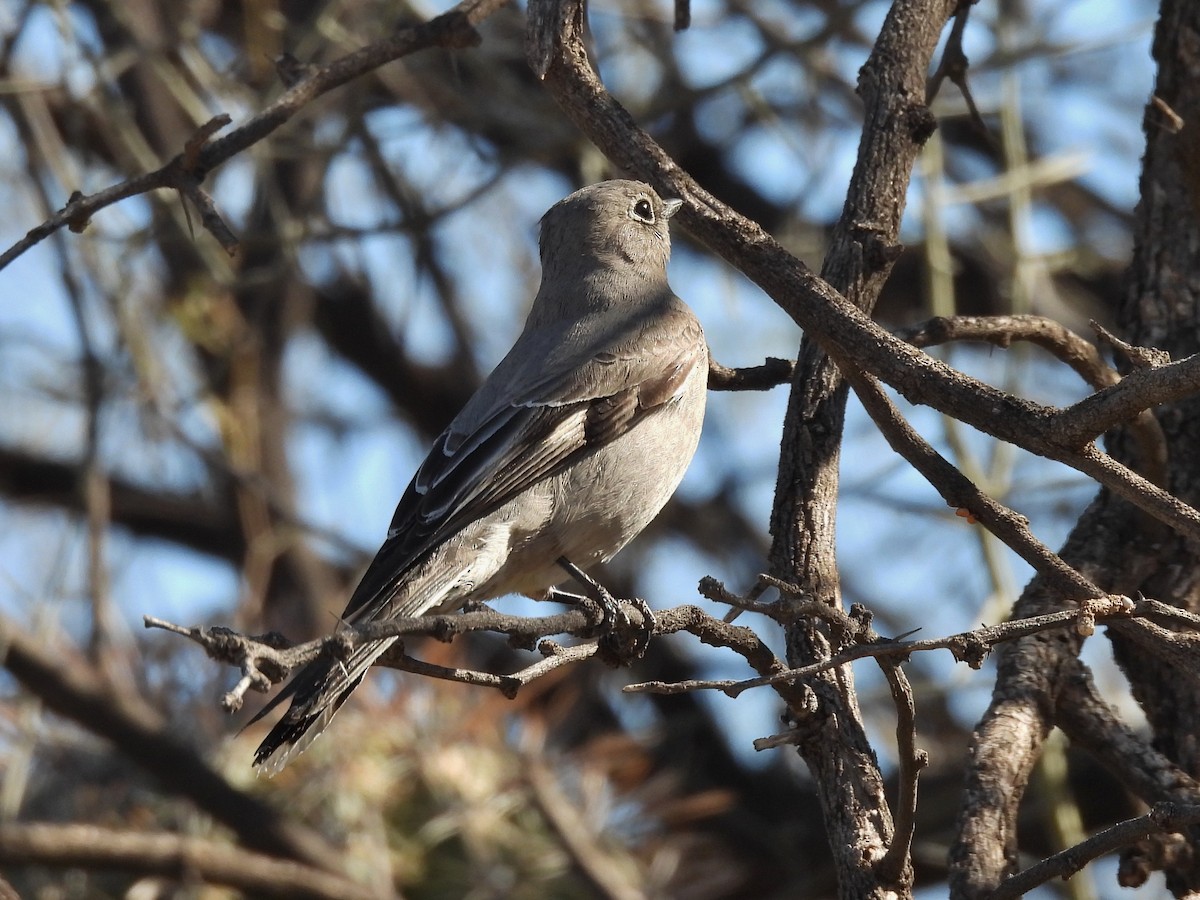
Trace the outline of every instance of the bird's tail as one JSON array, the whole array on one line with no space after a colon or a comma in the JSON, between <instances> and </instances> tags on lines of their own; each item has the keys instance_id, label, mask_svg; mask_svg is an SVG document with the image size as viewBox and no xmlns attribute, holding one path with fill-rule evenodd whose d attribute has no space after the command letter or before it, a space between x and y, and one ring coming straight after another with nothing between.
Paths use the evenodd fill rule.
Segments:
<instances>
[{"instance_id":1,"label":"bird's tail","mask_svg":"<svg viewBox=\"0 0 1200 900\"><path fill-rule=\"evenodd\" d=\"M356 647L345 660L322 657L309 664L294 677L287 687L251 720L252 724L290 696L292 700L289 709L263 740L256 751L253 765L261 773L273 776L309 746L326 728L340 707L358 685L369 668L394 642L395 637Z\"/></svg>"}]
</instances>

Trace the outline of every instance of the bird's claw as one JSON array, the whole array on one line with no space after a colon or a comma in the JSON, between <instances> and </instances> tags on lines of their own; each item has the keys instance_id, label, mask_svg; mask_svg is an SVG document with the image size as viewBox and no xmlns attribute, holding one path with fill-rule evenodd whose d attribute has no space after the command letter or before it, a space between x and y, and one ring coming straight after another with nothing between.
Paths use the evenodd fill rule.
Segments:
<instances>
[{"instance_id":1,"label":"bird's claw","mask_svg":"<svg viewBox=\"0 0 1200 900\"><path fill-rule=\"evenodd\" d=\"M629 660L641 658L648 648L651 638L655 632L656 619L647 602L643 598L634 597L627 601L640 615L641 623L635 623L622 607L618 606L616 619L610 623L610 628L600 640L610 642L610 648L618 659Z\"/></svg>"},{"instance_id":2,"label":"bird's claw","mask_svg":"<svg viewBox=\"0 0 1200 900\"><path fill-rule=\"evenodd\" d=\"M587 597L600 607L601 619L598 627L601 656L608 663L615 666L626 665L633 660L643 656L654 633L656 620L647 602L641 598L618 600L605 588L563 557L558 563L584 587ZM635 622L623 608L623 603L627 603L639 613L640 622Z\"/></svg>"}]
</instances>

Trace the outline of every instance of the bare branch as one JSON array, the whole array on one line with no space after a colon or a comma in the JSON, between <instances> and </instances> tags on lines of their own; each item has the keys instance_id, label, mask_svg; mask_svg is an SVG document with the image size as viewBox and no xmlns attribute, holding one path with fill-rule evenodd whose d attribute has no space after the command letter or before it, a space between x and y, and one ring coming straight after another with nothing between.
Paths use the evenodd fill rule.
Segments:
<instances>
[{"instance_id":1,"label":"bare branch","mask_svg":"<svg viewBox=\"0 0 1200 900\"><path fill-rule=\"evenodd\" d=\"M958 87L968 107L972 121L988 143L994 145L995 141L983 120L967 81L969 63L962 44L973 0L960 0L958 8L955 12L950 34L947 39L941 60L936 71L929 80L926 96L926 104L931 104L939 92L943 81L948 78Z\"/></svg>"},{"instance_id":2,"label":"bare branch","mask_svg":"<svg viewBox=\"0 0 1200 900\"><path fill-rule=\"evenodd\" d=\"M793 361L774 358L769 358L760 366L742 368L729 368L717 362L710 355L709 364L708 389L715 391L732 391L767 390L790 381L794 368Z\"/></svg>"},{"instance_id":3,"label":"bare branch","mask_svg":"<svg viewBox=\"0 0 1200 900\"><path fill-rule=\"evenodd\" d=\"M1097 390L1113 386L1121 380L1121 375L1104 361L1095 345L1054 320L1034 315L936 317L924 323L897 331L896 335L921 348L954 341L980 341L1006 348L1016 341L1033 343L1048 351L1072 368L1084 381ZM1155 485L1164 485L1167 465L1165 437L1160 423L1149 410L1143 410L1128 421L1139 451L1139 468ZM1093 322L1092 326L1100 337L1124 352L1129 359L1144 359L1149 353L1159 366L1170 361L1141 348L1133 348Z\"/></svg>"},{"instance_id":4,"label":"bare branch","mask_svg":"<svg viewBox=\"0 0 1200 900\"><path fill-rule=\"evenodd\" d=\"M887 657L904 658L913 653L939 649L948 649L957 660L977 669L981 666L989 649L997 644L1056 628L1073 626L1081 632L1090 633L1097 622L1153 613L1125 597L1113 595L1081 603L1077 608L1007 622L940 638L911 641L876 638L874 642L851 647L824 661L762 677L744 680L693 680L670 683L655 681L627 685L622 690L631 693L677 694L703 690L717 690L734 698L747 689L802 680L820 672L864 658Z\"/></svg>"},{"instance_id":5,"label":"bare branch","mask_svg":"<svg viewBox=\"0 0 1200 900\"><path fill-rule=\"evenodd\" d=\"M128 197L162 188L187 188L205 218L216 211L197 186L213 169L269 135L321 95L401 57L434 46L461 49L477 45L480 39L474 27L502 5L501 0L464 0L457 6L425 23L402 29L326 65L303 70L300 79L274 102L231 133L196 150L196 144L221 126L220 116L202 126L196 136L188 140L185 151L160 168L87 196L75 192L63 209L34 229L0 256L0 270L39 242L68 224L77 231L98 211ZM218 217L210 220L221 243L228 251L232 235Z\"/></svg>"},{"instance_id":6,"label":"bare branch","mask_svg":"<svg viewBox=\"0 0 1200 900\"><path fill-rule=\"evenodd\" d=\"M1090 324L1099 339L1108 344L1126 360L1130 366L1136 369L1157 367L1171 363L1170 353L1160 348L1146 347L1139 347L1123 340L1094 320L1090 320Z\"/></svg>"},{"instance_id":7,"label":"bare branch","mask_svg":"<svg viewBox=\"0 0 1200 900\"><path fill-rule=\"evenodd\" d=\"M4 667L49 709L76 722L97 735L112 741L121 752L161 781L166 788L185 797L235 832L245 847L292 859L338 874L342 871L340 855L318 835L286 819L281 813L265 803L233 787L172 730L169 723L134 694L115 691L101 672L68 653L52 653L6 618L0 616L0 650Z\"/></svg>"},{"instance_id":8,"label":"bare branch","mask_svg":"<svg viewBox=\"0 0 1200 900\"><path fill-rule=\"evenodd\" d=\"M375 900L396 895L380 892L313 867L247 851L209 840L166 833L144 833L86 825L21 824L0 825L0 863L9 866L51 866L64 869L118 870L230 887L257 897L306 898L313 900Z\"/></svg>"},{"instance_id":9,"label":"bare branch","mask_svg":"<svg viewBox=\"0 0 1200 900\"><path fill-rule=\"evenodd\" d=\"M1054 427L1061 430L1061 442L1067 446L1079 446L1101 435L1116 425L1132 420L1139 413L1151 407L1184 399L1200 392L1200 353L1178 361L1134 370L1118 382L1056 413Z\"/></svg>"},{"instance_id":10,"label":"bare branch","mask_svg":"<svg viewBox=\"0 0 1200 900\"><path fill-rule=\"evenodd\" d=\"M1154 747L1148 740L1132 730L1100 695L1089 671L1079 660L1073 660L1074 670L1067 673L1057 698L1055 721L1075 746L1091 754L1130 791L1148 805L1166 801L1200 803L1200 784ZM1143 601L1138 608L1151 608L1151 601Z\"/></svg>"},{"instance_id":11,"label":"bare branch","mask_svg":"<svg viewBox=\"0 0 1200 900\"><path fill-rule=\"evenodd\" d=\"M1023 896L1035 887L1054 878L1067 878L1084 867L1089 862L1112 851L1134 844L1154 834L1179 832L1192 825L1200 823L1200 804L1182 804L1166 802L1157 804L1145 815L1118 823L1086 840L1004 880L989 896L990 900L1006 900Z\"/></svg>"},{"instance_id":12,"label":"bare branch","mask_svg":"<svg viewBox=\"0 0 1200 900\"><path fill-rule=\"evenodd\" d=\"M1043 348L1071 367L1093 388L1100 389L1117 383L1120 379L1118 373L1103 360L1096 346L1057 321L1039 315L1002 315L998 316L938 316L919 324L896 330L896 336L920 348L953 342L976 341L1007 349L1013 342L1029 342Z\"/></svg>"},{"instance_id":13,"label":"bare branch","mask_svg":"<svg viewBox=\"0 0 1200 900\"><path fill-rule=\"evenodd\" d=\"M212 659L238 667L243 673L237 687L221 700L226 709L237 709L247 689L266 691L286 678L290 672L326 653L341 657L363 642L412 635L429 635L444 641L465 633L483 631L507 634L514 645L524 647L537 646L546 658L512 675L498 675L432 665L412 658L397 650L375 663L440 678L496 688L509 697L515 696L520 687L556 668L597 655L600 649L595 640L567 649L539 638L555 633L591 638L602 619L599 609L584 607L547 617L525 617L502 614L485 608L452 615L424 616L372 622L342 630L328 636L294 646L277 633L250 637L220 626L186 628L145 615L146 628L160 628L185 637L201 645ZM653 624L655 635L686 631L699 637L701 642L734 650L788 701L803 699L803 691L779 676L788 670L752 630L715 619L697 607L684 605L658 613ZM637 607L626 601L631 630L643 627Z\"/></svg>"},{"instance_id":14,"label":"bare branch","mask_svg":"<svg viewBox=\"0 0 1200 900\"><path fill-rule=\"evenodd\" d=\"M916 825L917 789L920 771L928 765L928 754L916 748L915 702L910 684L897 660L880 657L878 662L887 680L897 713L896 733L899 768L899 788L897 801L893 809L894 829L891 843L877 866L881 882L887 886L910 888L913 880L911 847Z\"/></svg>"}]
</instances>

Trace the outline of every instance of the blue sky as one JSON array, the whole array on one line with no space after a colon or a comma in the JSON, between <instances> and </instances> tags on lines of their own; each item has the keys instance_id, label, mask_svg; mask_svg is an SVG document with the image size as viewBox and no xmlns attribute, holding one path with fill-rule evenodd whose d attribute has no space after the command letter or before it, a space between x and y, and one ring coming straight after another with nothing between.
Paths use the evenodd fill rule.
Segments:
<instances>
[{"instance_id":1,"label":"blue sky","mask_svg":"<svg viewBox=\"0 0 1200 900\"><path fill-rule=\"evenodd\" d=\"M1142 143L1140 110L1153 84L1149 49L1152 3L1042 1L1027 4L1032 21L999 37L987 24L994 5L975 6L966 44L977 102L988 113L1005 99L1003 76L986 61L1001 48L1019 56L1035 35L1062 48L1050 58L1032 58L1011 68L1036 158L1080 155L1087 163L1081 180L1120 208L1133 208ZM848 417L838 535L847 582L900 630L920 625L924 637L977 625L992 587L980 567L979 538L891 453L855 402ZM693 6L693 27L675 43L690 88L712 89L700 121L708 136L727 139L739 173L770 198L787 202L803 217L829 222L837 215L856 155L858 111L813 90L798 62L776 59L744 85L713 88L764 49L752 27L713 28L715 7L703 0ZM424 441L392 415L387 399L312 337L299 337L285 362L288 399L298 418L289 439L302 517L370 553L385 531L394 504L424 452ZM0 441L74 460L82 451L84 420L79 411L78 339L50 241L0 273L0 388L7 399L0 414ZM574 186L530 164L513 170L437 228L436 243L469 307L477 359L485 371L507 351L536 283L536 227L541 213ZM164 409L183 408L188 439L212 447L215 423L193 394L197 384L175 323L157 318L160 262L150 251L114 251L148 222L147 200L138 197L99 214L85 236L61 235L75 258L107 286L123 285L121 315L146 315L162 348L159 383ZM765 356L793 356L801 336L794 324L742 276L677 235L671 283L699 314L717 358L729 365L755 364ZM117 533L109 545L114 594L129 631L137 632L143 612L188 622L223 618L240 589L232 567L160 542L136 541ZM64 628L81 630L84 536L81 524L46 510L0 506L0 609L23 618L35 600L53 596ZM681 491L701 497L733 471L739 500L765 534L786 395L783 388L764 394L712 395L703 445ZM340 265L361 272L404 345L428 363L446 358L449 330L428 285L414 270L403 235L381 234L360 240L311 241L302 254L303 269L318 280ZM103 451L114 472L183 488L200 483L195 455L171 436L145 429L130 363L98 284L83 282L83 292L99 353L113 363L112 393L123 398L105 417ZM449 205L497 177L497 164L451 128L432 128L419 110L401 108L373 115L370 125L391 161ZM40 11L17 51L17 66L31 85L59 82L81 97L95 87L84 54L94 39L87 18L68 6L63 16ZM1056 547L1092 491L1071 471L1017 454L1008 497L1046 543ZM956 353L955 364L998 385L1023 375L1022 391L1042 402L1067 403L1083 390L1069 373L993 351ZM0 116L0 244L9 245L46 214L21 176L22 148L11 122ZM698 602L691 589L702 574L741 578L679 545L664 545L648 561L642 590L660 603ZM334 225L366 227L388 224L349 143L329 174ZM611 48L614 9L592 5L602 68L614 91L632 105L653 97L652 61ZM740 129L732 113L748 94L769 100L797 96L823 112L819 128L807 132L769 120ZM749 739L774 730L778 705L761 690L735 702L713 697L732 725L733 745L749 758ZM246 212L254 167L249 157L224 167L211 182L218 205L236 229ZM961 680L956 702L967 720L978 715L991 684L986 676L960 671L944 654L920 662L937 677ZM1036 206L1029 225L1035 252L1062 251L1065 231L1055 215ZM117 172L78 170L69 185L48 178L45 189L57 204L76 186L91 192L119 179ZM851 77L865 59L865 46L837 44L819 48L824 66ZM904 240L919 241L926 188L918 175L911 191ZM924 409L908 411L921 432L944 448L944 422ZM874 36L888 5L873 2L857 18L864 35ZM947 214L950 227L965 235L979 223L973 209L963 205ZM701 650L720 678L745 672L735 659ZM346 141L336 116L314 135L328 147ZM796 18L780 23L792 39L803 40L818 23ZM354 425L336 436L315 422L330 411ZM1008 579L1021 586L1029 569L1004 551ZM1119 237L1096 235L1097 246L1114 256L1128 252ZM962 103L948 84L934 112L954 113ZM983 459L993 451L980 435L966 434L966 443ZM880 689L869 664L860 668L864 692ZM248 113L232 91L225 108L239 119ZM780 17L783 5L766 3L759 14Z\"/></svg>"}]
</instances>

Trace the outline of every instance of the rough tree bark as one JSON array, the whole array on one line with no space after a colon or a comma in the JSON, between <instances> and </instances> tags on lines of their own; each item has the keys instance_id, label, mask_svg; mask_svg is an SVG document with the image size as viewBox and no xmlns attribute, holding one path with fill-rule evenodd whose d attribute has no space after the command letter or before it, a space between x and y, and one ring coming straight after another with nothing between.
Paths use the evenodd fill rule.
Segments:
<instances>
[{"instance_id":1,"label":"rough tree bark","mask_svg":"<svg viewBox=\"0 0 1200 900\"><path fill-rule=\"evenodd\" d=\"M957 5L955 0L894 3L858 82L866 119L855 172L820 274L831 286L869 315L900 251L899 231L913 164L935 124L926 106L926 86L932 56L945 24ZM814 337L806 334L799 350L784 427L771 526L771 572L821 602L842 607L835 542L839 462L848 385ZM910 863L892 884L883 884L877 864L893 840L893 823L876 757L864 731L850 666L842 666L809 680L816 704L812 714L794 721L798 748L816 782L843 897L874 897L909 892L912 875ZM827 630L816 619L802 618L788 628L788 663L796 667L827 658L841 647L831 646Z\"/></svg>"},{"instance_id":2,"label":"rough tree bark","mask_svg":"<svg viewBox=\"0 0 1200 900\"><path fill-rule=\"evenodd\" d=\"M1200 350L1197 316L1200 293L1200 55L1200 5L1186 0L1163 0L1152 53L1159 67L1156 91L1147 106L1144 126L1147 142L1128 291L1118 317L1121 338L1133 344L1166 350L1177 360ZM951 858L953 895L957 897L983 897L1017 867L1017 811L1047 734L1056 723L1056 706L1063 691L1089 679L1076 658L1083 638L1067 631L1033 636L1003 647L997 654L998 677L991 705L977 729ZM1094 583L1115 593L1139 592L1197 611L1196 545L1106 490L1102 490L1077 524L1060 555ZM1115 651L1153 727L1157 747L1186 773L1199 774L1200 756L1193 738L1200 723L1200 700L1191 681L1116 629L1110 629ZM1197 400L1189 399L1155 411L1165 436L1169 492L1192 504L1200 495L1200 457L1197 453ZM1171 836L1148 842L1177 848L1168 856L1148 849L1140 878L1165 865L1171 890L1178 896L1198 886L1192 847ZM1062 596L1038 576L1029 584L1013 611L1014 616L1040 615L1078 598ZM1151 478L1161 468L1120 428L1108 440L1111 455ZM1151 799L1134 785L1140 776L1126 769L1121 778L1148 803ZM1074 737L1078 729L1075 708L1062 726ZM1192 782L1174 775L1179 790L1195 790ZM1133 764L1149 767L1158 762L1145 754Z\"/></svg>"},{"instance_id":3,"label":"rough tree bark","mask_svg":"<svg viewBox=\"0 0 1200 900\"><path fill-rule=\"evenodd\" d=\"M1200 351L1200 4L1183 0L1164 0L1152 51L1159 68L1153 99L1147 104L1144 125L1147 140L1135 226L1135 246L1127 293L1118 318L1123 338L1139 346L1160 348L1177 360ZM1109 630L1116 656L1150 722L1156 747L1192 777L1200 776L1200 696L1190 678L1120 630ZM1200 612L1200 548L1180 535L1139 517L1121 574L1125 592L1141 591L1193 612ZM1168 471L1167 489L1193 506L1200 501L1200 399L1190 398L1156 412L1164 434ZM1164 858L1168 887L1176 897L1200 888L1200 864L1195 845L1170 835L1126 852L1121 875L1132 883L1145 878L1154 859ZM1113 452L1133 456L1133 449L1114 441Z\"/></svg>"}]
</instances>

